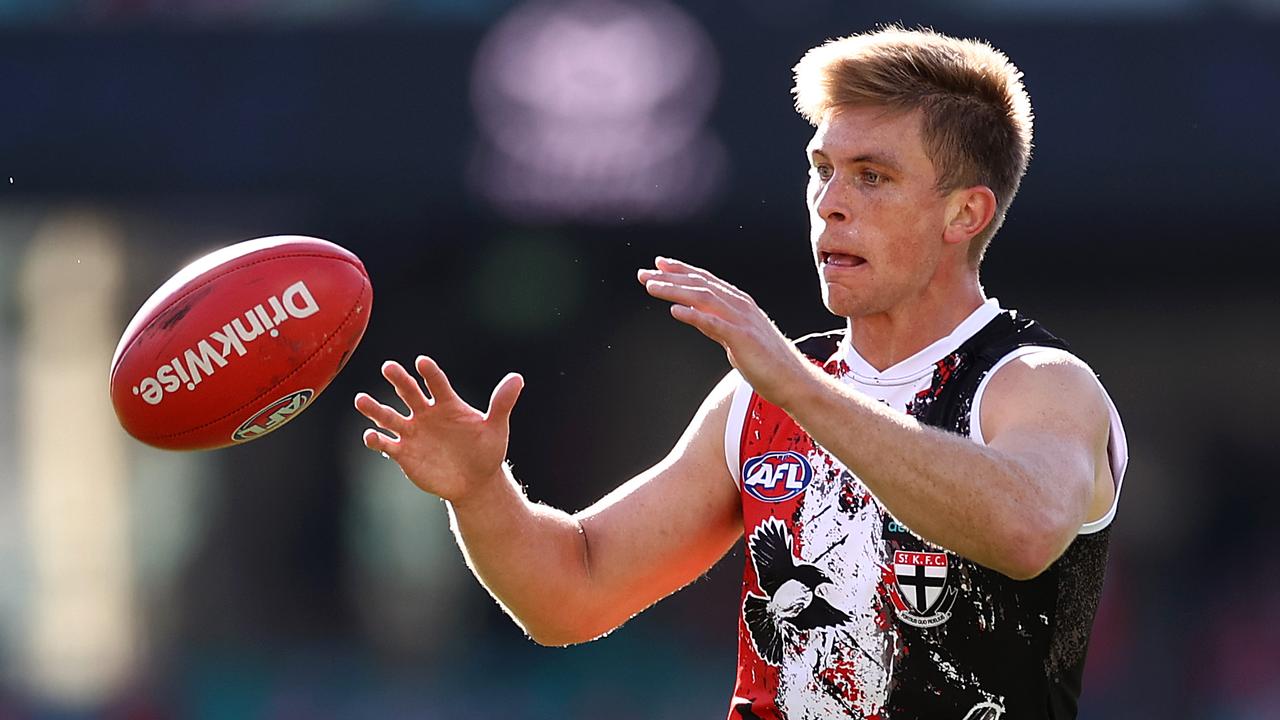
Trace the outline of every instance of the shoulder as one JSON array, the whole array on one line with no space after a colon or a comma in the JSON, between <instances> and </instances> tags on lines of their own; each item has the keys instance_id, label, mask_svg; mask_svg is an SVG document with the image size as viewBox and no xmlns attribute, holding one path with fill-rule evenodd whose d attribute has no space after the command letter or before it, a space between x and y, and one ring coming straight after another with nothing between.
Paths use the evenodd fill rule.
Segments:
<instances>
[{"instance_id":1,"label":"shoulder","mask_svg":"<svg viewBox=\"0 0 1280 720\"><path fill-rule=\"evenodd\" d=\"M1090 366L1069 351L1053 347L1033 346L1024 346L1008 353L992 367L988 381L993 386L1068 386L1089 395L1100 395L1096 375Z\"/></svg>"},{"instance_id":2,"label":"shoulder","mask_svg":"<svg viewBox=\"0 0 1280 720\"><path fill-rule=\"evenodd\" d=\"M736 394L742 392L744 388L749 391L750 387L738 371L734 369L725 374L709 392L704 401L704 406L708 411L719 414L727 413L728 409Z\"/></svg>"},{"instance_id":3,"label":"shoulder","mask_svg":"<svg viewBox=\"0 0 1280 720\"><path fill-rule=\"evenodd\" d=\"M1081 359L1067 350L1051 347L1030 345L1018 348L1008 353L993 367L992 374L1006 378L1005 382L1025 380L1056 378L1064 380L1075 379L1080 381L1088 380L1091 385L1096 377L1092 369Z\"/></svg>"},{"instance_id":4,"label":"shoulder","mask_svg":"<svg viewBox=\"0 0 1280 720\"><path fill-rule=\"evenodd\" d=\"M734 405L740 403L744 394L749 397L752 389L736 370L730 370L707 395L686 430L685 439L689 444L715 449L717 456L722 446L721 442L729 426L733 424L732 417Z\"/></svg>"},{"instance_id":5,"label":"shoulder","mask_svg":"<svg viewBox=\"0 0 1280 720\"><path fill-rule=\"evenodd\" d=\"M1091 436L1105 435L1109 424L1109 409L1105 393L1094 372L1084 361L1065 350L1050 347L1026 346L1009 353L992 367L984 381L980 409L981 434L988 441L1009 425L1031 423L1048 427L1056 427Z\"/></svg>"},{"instance_id":6,"label":"shoulder","mask_svg":"<svg viewBox=\"0 0 1280 720\"><path fill-rule=\"evenodd\" d=\"M722 450L725 464L736 485L740 485L741 439L749 408L754 391L750 384L735 369L724 378L714 392L723 410L723 422L718 426L722 428Z\"/></svg>"}]
</instances>

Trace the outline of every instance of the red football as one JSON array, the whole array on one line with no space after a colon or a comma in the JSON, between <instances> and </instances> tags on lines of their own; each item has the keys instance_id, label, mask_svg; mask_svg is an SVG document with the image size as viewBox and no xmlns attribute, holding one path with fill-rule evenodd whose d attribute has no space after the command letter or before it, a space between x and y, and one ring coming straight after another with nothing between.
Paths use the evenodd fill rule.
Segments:
<instances>
[{"instance_id":1,"label":"red football","mask_svg":"<svg viewBox=\"0 0 1280 720\"><path fill-rule=\"evenodd\" d=\"M372 290L367 273L357 256L331 242L304 236L278 236L245 241L211 253L176 273L142 305L124 332L112 360L110 388L113 405L123 428L140 441L160 448L180 450L210 449L245 442L277 429L308 406L334 378L361 340L371 314Z\"/></svg>"}]
</instances>

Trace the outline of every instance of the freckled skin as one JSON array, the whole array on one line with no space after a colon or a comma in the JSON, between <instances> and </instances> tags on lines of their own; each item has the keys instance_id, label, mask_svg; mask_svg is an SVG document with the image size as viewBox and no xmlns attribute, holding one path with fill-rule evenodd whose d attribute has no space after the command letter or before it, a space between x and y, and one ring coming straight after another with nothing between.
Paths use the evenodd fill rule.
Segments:
<instances>
[{"instance_id":1,"label":"freckled skin","mask_svg":"<svg viewBox=\"0 0 1280 720\"><path fill-rule=\"evenodd\" d=\"M833 314L848 318L864 318L898 308L925 294L941 263L946 197L936 189L936 173L920 136L920 113L890 114L871 108L848 108L831 112L818 128L808 148L811 164L806 196L811 226L811 245L821 278L820 247L849 252L867 259L866 271L844 279L820 281L823 302Z\"/></svg>"},{"instance_id":2,"label":"freckled skin","mask_svg":"<svg viewBox=\"0 0 1280 720\"><path fill-rule=\"evenodd\" d=\"M1110 488L1106 459L1107 411L1095 379L1083 364L1059 357L1052 366L1008 365L988 386L980 419L985 445L921 423L864 395L815 366L781 333L750 295L705 269L662 256L636 276L651 296L671 303L670 314L720 344L740 377L728 376L713 391L670 456L586 510L572 515L529 501L505 462L509 416L523 382L513 375L496 387L487 413L460 400L435 362L420 357L416 368L433 397L428 399L415 379L393 362L383 372L411 412L407 416L361 393L355 406L388 433L365 432L365 445L394 459L415 484L448 500L456 533L475 575L539 643L559 645L594 639L702 574L747 532L764 537L744 525L743 499L726 462L725 435L740 380L857 476L888 512L922 538L1016 583L1040 575L1073 540L1088 515L1093 485ZM812 247L826 306L849 321L848 340L867 363L883 371L951 333L985 301L975 267L968 261L968 244L989 226L997 204L985 185L938 193L935 170L924 149L918 115L846 108L825 116L808 151L812 167L808 190ZM865 614L856 617L818 592L825 577L802 577L789 541L774 539L751 550L761 593L748 588L742 610L749 641L768 664L786 668L778 683L812 683L812 666L781 666L783 629L846 628L853 618L869 633L880 630ZM886 654L876 651L863 716L889 691ZM787 573L773 573L759 558L765 548L786 560ZM773 516L767 534L786 538L786 523ZM831 717L849 708L833 699Z\"/></svg>"}]
</instances>

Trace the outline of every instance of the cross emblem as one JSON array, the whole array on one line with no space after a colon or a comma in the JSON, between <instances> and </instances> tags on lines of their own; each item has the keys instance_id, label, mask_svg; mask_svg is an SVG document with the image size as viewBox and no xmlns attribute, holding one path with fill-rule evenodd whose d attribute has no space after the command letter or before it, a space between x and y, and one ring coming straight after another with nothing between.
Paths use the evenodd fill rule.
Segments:
<instances>
[{"instance_id":1,"label":"cross emblem","mask_svg":"<svg viewBox=\"0 0 1280 720\"><path fill-rule=\"evenodd\" d=\"M946 553L895 551L894 568L897 583L905 600L911 604L917 613L926 613L942 594L942 590L945 586L948 566Z\"/></svg>"}]
</instances>

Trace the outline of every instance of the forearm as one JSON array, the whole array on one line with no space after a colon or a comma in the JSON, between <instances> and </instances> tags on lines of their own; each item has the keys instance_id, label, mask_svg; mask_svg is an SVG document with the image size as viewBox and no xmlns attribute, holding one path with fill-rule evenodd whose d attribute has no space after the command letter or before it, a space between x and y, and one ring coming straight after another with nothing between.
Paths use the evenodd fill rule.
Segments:
<instances>
[{"instance_id":1,"label":"forearm","mask_svg":"<svg viewBox=\"0 0 1280 720\"><path fill-rule=\"evenodd\" d=\"M584 619L589 587L586 540L581 525L565 512L529 501L504 463L500 476L460 502L448 504L454 532L468 565L481 583L522 628L535 640L543 644L557 645L584 640L579 629Z\"/></svg>"},{"instance_id":2,"label":"forearm","mask_svg":"<svg viewBox=\"0 0 1280 720\"><path fill-rule=\"evenodd\" d=\"M841 460L875 495L895 517L925 539L1013 577L1038 573L1044 558L1060 553L1068 528L1059 527L1070 510L1043 484L1052 473L978 444L965 437L926 426L853 391L815 369L787 403L787 411L825 449Z\"/></svg>"},{"instance_id":3,"label":"forearm","mask_svg":"<svg viewBox=\"0 0 1280 720\"><path fill-rule=\"evenodd\" d=\"M1012 577L1030 577L1042 571L1068 546L1084 521L1097 484L1104 480L1109 414L1090 369L1066 358L1026 366L1005 382L1006 401L986 447L960 436L927 427L852 390L805 360L749 296L705 270L671 259L657 258L655 270L642 269L637 276L652 296L672 302L671 314L721 344L734 366L762 397L788 412L812 437L856 474L892 514L926 539ZM994 406L993 388L988 386L986 407Z\"/></svg>"}]
</instances>

